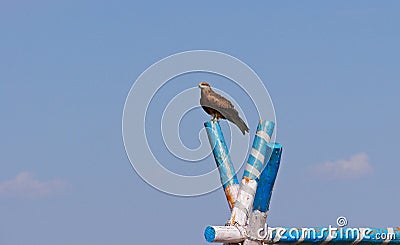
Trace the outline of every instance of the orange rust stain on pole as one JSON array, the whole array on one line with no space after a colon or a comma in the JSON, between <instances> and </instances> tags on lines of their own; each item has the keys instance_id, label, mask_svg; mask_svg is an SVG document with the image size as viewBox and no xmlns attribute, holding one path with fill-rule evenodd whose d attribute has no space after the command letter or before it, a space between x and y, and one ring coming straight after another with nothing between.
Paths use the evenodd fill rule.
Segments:
<instances>
[{"instance_id":1,"label":"orange rust stain on pole","mask_svg":"<svg viewBox=\"0 0 400 245\"><path fill-rule=\"evenodd\" d=\"M230 224L231 226L235 225L236 221L235 217L236 219L236 215L234 213L233 215L230 221L231 221Z\"/></svg>"},{"instance_id":2,"label":"orange rust stain on pole","mask_svg":"<svg viewBox=\"0 0 400 245\"><path fill-rule=\"evenodd\" d=\"M226 186L225 191L226 196L229 204L231 210L233 208L236 197L234 197L231 190L231 186Z\"/></svg>"},{"instance_id":3,"label":"orange rust stain on pole","mask_svg":"<svg viewBox=\"0 0 400 245\"><path fill-rule=\"evenodd\" d=\"M250 183L248 182L252 179L246 176L244 176L243 179L244 179L246 183Z\"/></svg>"}]
</instances>

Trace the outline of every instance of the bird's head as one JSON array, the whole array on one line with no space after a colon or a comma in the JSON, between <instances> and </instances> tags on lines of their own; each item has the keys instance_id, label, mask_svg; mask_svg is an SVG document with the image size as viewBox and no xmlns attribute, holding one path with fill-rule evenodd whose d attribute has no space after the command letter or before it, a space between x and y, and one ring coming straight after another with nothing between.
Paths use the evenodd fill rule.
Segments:
<instances>
[{"instance_id":1,"label":"bird's head","mask_svg":"<svg viewBox=\"0 0 400 245\"><path fill-rule=\"evenodd\" d=\"M201 89L205 89L210 88L210 85L206 82L200 82L198 85L199 88Z\"/></svg>"}]
</instances>

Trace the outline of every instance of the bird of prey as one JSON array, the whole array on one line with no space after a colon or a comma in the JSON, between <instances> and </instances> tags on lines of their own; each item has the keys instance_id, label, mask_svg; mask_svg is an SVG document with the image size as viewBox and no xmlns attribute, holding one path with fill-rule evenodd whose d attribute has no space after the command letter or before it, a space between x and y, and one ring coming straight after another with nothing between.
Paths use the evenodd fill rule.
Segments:
<instances>
[{"instance_id":1,"label":"bird of prey","mask_svg":"<svg viewBox=\"0 0 400 245\"><path fill-rule=\"evenodd\" d=\"M236 125L244 135L246 131L249 132L249 129L243 120L239 116L238 111L234 107L232 103L227 99L213 91L210 86L207 82L202 82L197 86L200 88L201 92L200 104L206 113L213 116L213 121L221 119L226 119L230 121Z\"/></svg>"}]
</instances>

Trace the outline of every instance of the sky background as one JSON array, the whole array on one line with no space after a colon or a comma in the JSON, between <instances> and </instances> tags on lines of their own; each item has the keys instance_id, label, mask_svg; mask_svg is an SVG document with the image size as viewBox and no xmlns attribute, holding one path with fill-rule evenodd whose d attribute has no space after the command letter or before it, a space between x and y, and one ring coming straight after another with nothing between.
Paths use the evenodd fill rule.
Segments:
<instances>
[{"instance_id":1,"label":"sky background","mask_svg":"<svg viewBox=\"0 0 400 245\"><path fill-rule=\"evenodd\" d=\"M277 139L284 147L281 165L272 198L268 220L270 226L320 226L335 225L337 216L346 216L350 226L370 226L377 227L398 226L400 215L397 209L400 202L398 182L400 169L398 158L400 131L399 97L400 85L400 1L264 1L260 3L243 3L204 1L195 3L169 1L160 3L150 2L139 4L128 1L47 1L3 0L0 6L0 244L206 244L202 233L208 224L223 225L230 215L222 189L203 196L186 198L165 194L147 185L134 171L125 153L121 130L122 113L126 97L135 80L147 67L170 54L194 49L210 49L233 55L246 63L257 72L267 88L275 105L278 128ZM199 110L193 110L182 123L183 142L192 148L198 144L197 133L209 117ZM192 169L173 162L169 154L160 150L160 158L166 165L179 172L190 173ZM180 89L197 86L199 76L183 85L166 86L163 93L172 95ZM194 174L214 167L213 158L208 158L193 170ZM246 99L233 92L233 97L247 109ZM217 87L230 93L229 86L219 81ZM159 119L156 107L153 120ZM249 121L252 128L257 122Z\"/></svg>"}]
</instances>

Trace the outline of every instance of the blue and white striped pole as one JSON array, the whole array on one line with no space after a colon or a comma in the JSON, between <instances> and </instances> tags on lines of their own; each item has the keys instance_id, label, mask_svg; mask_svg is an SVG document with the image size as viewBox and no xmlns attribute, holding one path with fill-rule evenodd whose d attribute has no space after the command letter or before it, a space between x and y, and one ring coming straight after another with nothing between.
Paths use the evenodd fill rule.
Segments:
<instances>
[{"instance_id":1,"label":"blue and white striped pole","mask_svg":"<svg viewBox=\"0 0 400 245\"><path fill-rule=\"evenodd\" d=\"M231 160L227 146L225 142L223 134L218 121L209 121L204 123L208 136L209 141L212 148L215 161L219 170L221 183L222 183L225 193L230 209L232 209L236 200L238 194L239 188L239 183L235 171L234 167Z\"/></svg>"},{"instance_id":2,"label":"blue and white striped pole","mask_svg":"<svg viewBox=\"0 0 400 245\"><path fill-rule=\"evenodd\" d=\"M266 165L264 169L261 174L258 184L253 204L253 211L250 216L248 225L247 230L247 237L243 245L261 245L262 243L259 233L260 228L264 228L266 223L267 214L272 194L273 187L275 182L280 164L280 161L282 152L282 148L281 144L277 143L269 143L267 148L270 156Z\"/></svg>"},{"instance_id":3,"label":"blue and white striped pole","mask_svg":"<svg viewBox=\"0 0 400 245\"><path fill-rule=\"evenodd\" d=\"M257 188L257 183L260 176L261 171L264 165L264 160L266 156L267 150L267 145L271 138L274 128L274 123L270 121L266 121L260 120L249 157L246 166L240 187L238 195L231 214L230 225L235 225L244 226L249 216L253 202L255 193Z\"/></svg>"}]
</instances>

